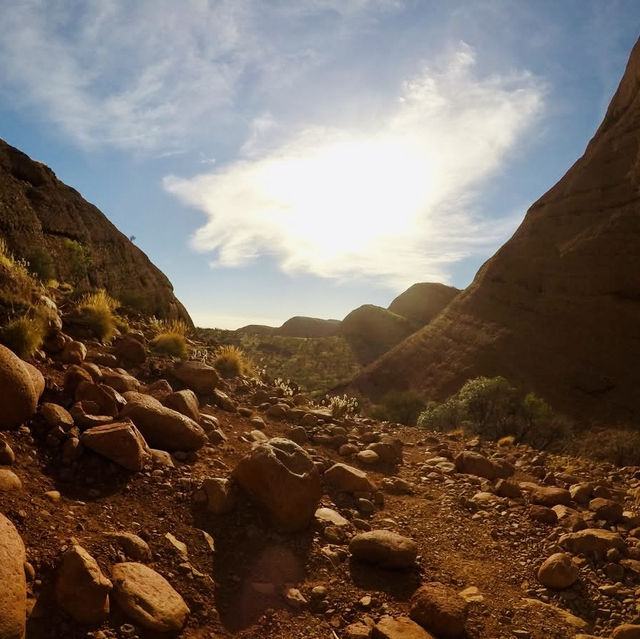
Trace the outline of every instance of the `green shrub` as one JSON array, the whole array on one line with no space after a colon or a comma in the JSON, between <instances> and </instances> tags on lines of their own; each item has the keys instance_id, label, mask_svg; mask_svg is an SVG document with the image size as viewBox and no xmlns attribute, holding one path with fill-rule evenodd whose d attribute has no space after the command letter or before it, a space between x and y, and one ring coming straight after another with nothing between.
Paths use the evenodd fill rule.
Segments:
<instances>
[{"instance_id":1,"label":"green shrub","mask_svg":"<svg viewBox=\"0 0 640 639\"><path fill-rule=\"evenodd\" d=\"M27 260L29 265L29 269L41 282L46 283L56 277L56 274L53 261L50 254L45 250L41 248L34 248L27 256Z\"/></svg>"},{"instance_id":2,"label":"green shrub","mask_svg":"<svg viewBox=\"0 0 640 639\"><path fill-rule=\"evenodd\" d=\"M64 238L64 246L68 268L69 268L71 281L75 287L87 276L89 271L93 266L93 261L89 248L76 240Z\"/></svg>"},{"instance_id":3,"label":"green shrub","mask_svg":"<svg viewBox=\"0 0 640 639\"><path fill-rule=\"evenodd\" d=\"M83 296L80 300L77 307L77 315L80 322L84 325L92 332L94 336L104 342L110 341L116 332L116 318L114 314L115 309L119 306L119 302L110 296L102 289L96 292Z\"/></svg>"},{"instance_id":4,"label":"green shrub","mask_svg":"<svg viewBox=\"0 0 640 639\"><path fill-rule=\"evenodd\" d=\"M406 391L393 391L386 394L382 399L380 404L374 406L371 412L374 418L403 424L411 426L415 426L420 413L425 410L425 403L421 396L414 391L408 390Z\"/></svg>"},{"instance_id":5,"label":"green shrub","mask_svg":"<svg viewBox=\"0 0 640 639\"><path fill-rule=\"evenodd\" d=\"M26 316L22 316L11 321L0 330L0 342L9 348L20 358L25 359L32 357L35 351L39 349L43 342L45 334L45 327L42 321L38 318L34 318Z\"/></svg>"},{"instance_id":6,"label":"green shrub","mask_svg":"<svg viewBox=\"0 0 640 639\"><path fill-rule=\"evenodd\" d=\"M547 402L533 393L524 395L503 377L479 377L467 381L459 391L441 404L431 403L418 419L418 426L446 432L462 426L467 433L479 435L496 440L512 436L515 441L522 441L542 449L561 445L562 440L567 437L571 429L570 423L562 417L555 414Z\"/></svg>"},{"instance_id":7,"label":"green shrub","mask_svg":"<svg viewBox=\"0 0 640 639\"><path fill-rule=\"evenodd\" d=\"M229 378L244 375L250 375L254 374L255 367L246 355L242 349L232 345L226 345L220 347L215 351L213 365L223 377Z\"/></svg>"}]
</instances>

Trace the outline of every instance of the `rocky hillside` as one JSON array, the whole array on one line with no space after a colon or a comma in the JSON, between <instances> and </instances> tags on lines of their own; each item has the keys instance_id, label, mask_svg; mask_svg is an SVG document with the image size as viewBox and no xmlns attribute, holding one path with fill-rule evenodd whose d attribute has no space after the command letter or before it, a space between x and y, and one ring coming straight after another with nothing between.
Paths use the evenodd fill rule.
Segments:
<instances>
[{"instance_id":1,"label":"rocky hillside","mask_svg":"<svg viewBox=\"0 0 640 639\"><path fill-rule=\"evenodd\" d=\"M497 444L373 421L311 404L308 397L255 379L223 379L203 360L202 344L195 344L198 361L180 361L152 354L142 325L110 346L75 340L56 329L34 367L0 346L0 432L0 638L43 639L156 639L160 637L266 639L547 639L630 638L640 633L636 594L640 585L640 518L637 508L640 470L541 453L525 445Z\"/></svg>"},{"instance_id":2,"label":"rocky hillside","mask_svg":"<svg viewBox=\"0 0 640 639\"><path fill-rule=\"evenodd\" d=\"M192 324L187 312L174 295L171 284L164 274L153 265L144 253L119 232L97 208L84 200L78 192L58 180L52 170L0 140L0 233L15 256L26 260L46 278L55 278L85 288L104 288L113 296L142 312L164 318L180 318Z\"/></svg>"},{"instance_id":3,"label":"rocky hillside","mask_svg":"<svg viewBox=\"0 0 640 639\"><path fill-rule=\"evenodd\" d=\"M503 375L513 382L546 398L555 408L581 420L637 425L640 418L637 390L640 385L640 332L640 219L638 212L640 183L640 44L635 45L624 76L602 123L583 155L557 184L531 207L517 232L479 271L472 285L458 296L434 322L388 353L354 381L353 388L375 399L394 387L410 387L439 400L458 390L467 379L482 375Z\"/></svg>"}]
</instances>

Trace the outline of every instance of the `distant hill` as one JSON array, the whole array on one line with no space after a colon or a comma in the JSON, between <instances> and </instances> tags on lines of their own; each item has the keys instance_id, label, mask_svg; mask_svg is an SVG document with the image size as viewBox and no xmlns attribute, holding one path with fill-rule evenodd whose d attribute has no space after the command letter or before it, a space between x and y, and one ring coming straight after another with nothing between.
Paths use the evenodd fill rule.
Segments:
<instances>
[{"instance_id":1,"label":"distant hill","mask_svg":"<svg viewBox=\"0 0 640 639\"><path fill-rule=\"evenodd\" d=\"M430 322L460 293L459 289L439 283L416 283L395 298L387 309L414 322L420 326L424 326Z\"/></svg>"},{"instance_id":2,"label":"distant hill","mask_svg":"<svg viewBox=\"0 0 640 639\"><path fill-rule=\"evenodd\" d=\"M50 168L31 159L21 151L0 140L0 233L15 256L30 262L31 268L39 272L42 278L66 281L82 288L104 288L113 296L145 313L163 318L181 318L191 325L191 320L186 310L174 295L172 285L164 274L152 264L148 257L112 224L99 209L84 200L77 191L58 180Z\"/></svg>"},{"instance_id":3,"label":"distant hill","mask_svg":"<svg viewBox=\"0 0 640 639\"><path fill-rule=\"evenodd\" d=\"M348 341L360 362L364 365L371 363L394 346L418 329L419 325L406 318L376 305L366 304L349 313L341 323L341 333Z\"/></svg>"},{"instance_id":4,"label":"distant hill","mask_svg":"<svg viewBox=\"0 0 640 639\"><path fill-rule=\"evenodd\" d=\"M602 123L584 153L559 182L531 207L515 235L479 270L472 285L457 296L433 322L384 355L353 382L351 388L376 400L392 389L411 388L439 400L458 390L467 379L482 375L502 375L523 388L537 392L559 410L583 422L639 424L638 390L640 383L640 177L640 41L634 47L625 74Z\"/></svg>"},{"instance_id":5,"label":"distant hill","mask_svg":"<svg viewBox=\"0 0 640 639\"><path fill-rule=\"evenodd\" d=\"M327 320L301 316L297 316L289 319L280 327L273 332L276 334L291 337L327 337L337 335L340 329L340 321L332 319Z\"/></svg>"}]
</instances>

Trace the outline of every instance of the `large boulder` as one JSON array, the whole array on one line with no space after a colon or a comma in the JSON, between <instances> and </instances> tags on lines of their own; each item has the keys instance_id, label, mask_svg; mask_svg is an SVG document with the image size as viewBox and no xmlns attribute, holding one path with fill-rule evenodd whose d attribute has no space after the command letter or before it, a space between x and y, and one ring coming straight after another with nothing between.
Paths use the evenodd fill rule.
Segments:
<instances>
[{"instance_id":1,"label":"large boulder","mask_svg":"<svg viewBox=\"0 0 640 639\"><path fill-rule=\"evenodd\" d=\"M463 635L465 631L468 603L454 590L439 582L433 582L422 585L413 595L410 602L410 617L415 621L438 637L444 639L454 639Z\"/></svg>"},{"instance_id":2,"label":"large boulder","mask_svg":"<svg viewBox=\"0 0 640 639\"><path fill-rule=\"evenodd\" d=\"M190 389L200 394L212 394L214 389L219 386L221 382L220 377L216 369L201 362L193 361L187 361L182 363L172 370L172 375Z\"/></svg>"},{"instance_id":3,"label":"large boulder","mask_svg":"<svg viewBox=\"0 0 640 639\"><path fill-rule=\"evenodd\" d=\"M103 456L130 471L141 471L151 458L146 442L141 434L131 422L129 420L88 428L81 436L80 441L87 448Z\"/></svg>"},{"instance_id":4,"label":"large boulder","mask_svg":"<svg viewBox=\"0 0 640 639\"><path fill-rule=\"evenodd\" d=\"M546 559L540 567L537 574L539 580L541 584L547 587L559 590L568 588L574 584L578 579L579 573L578 569L572 561L571 555L564 553L555 553Z\"/></svg>"},{"instance_id":5,"label":"large boulder","mask_svg":"<svg viewBox=\"0 0 640 639\"><path fill-rule=\"evenodd\" d=\"M274 525L279 529L287 531L296 531L306 528L312 520L321 496L321 488L318 470L309 455L299 446L290 440L282 438L275 438L265 443L254 446L250 454L241 460L233 471L233 476L250 497L267 511Z\"/></svg>"},{"instance_id":6,"label":"large boulder","mask_svg":"<svg viewBox=\"0 0 640 639\"><path fill-rule=\"evenodd\" d=\"M349 550L354 558L360 561L376 565L383 568L398 569L406 569L414 566L417 555L417 545L415 541L409 538L387 530L374 530L361 533L353 537L349 545Z\"/></svg>"},{"instance_id":7,"label":"large boulder","mask_svg":"<svg viewBox=\"0 0 640 639\"><path fill-rule=\"evenodd\" d=\"M375 492L376 488L364 471L358 469L343 463L336 463L327 470L324 474L324 480L329 486L339 492L352 493L370 493Z\"/></svg>"},{"instance_id":8,"label":"large boulder","mask_svg":"<svg viewBox=\"0 0 640 639\"><path fill-rule=\"evenodd\" d=\"M176 592L166 579L150 568L141 563L125 562L114 565L112 569L112 577L114 584L113 598L125 614L135 622L147 629L157 632L175 632L181 629L190 611L180 594Z\"/></svg>"},{"instance_id":9,"label":"large boulder","mask_svg":"<svg viewBox=\"0 0 640 639\"><path fill-rule=\"evenodd\" d=\"M13 525L7 518L0 514L0 639L23 639L25 635L26 613L26 582L24 568L24 563L26 559L24 544L19 534Z\"/></svg>"},{"instance_id":10,"label":"large boulder","mask_svg":"<svg viewBox=\"0 0 640 639\"><path fill-rule=\"evenodd\" d=\"M472 451L462 451L455 457L454 461L457 471L461 473L473 475L491 480L495 479L499 476L499 472L495 464L490 460L479 453Z\"/></svg>"},{"instance_id":11,"label":"large boulder","mask_svg":"<svg viewBox=\"0 0 640 639\"><path fill-rule=\"evenodd\" d=\"M202 447L207 440L206 433L196 422L182 414L158 404L154 404L157 400L142 402L135 401L128 404L120 413L120 417L127 417L132 420L150 446L158 449L170 451L183 451L196 450Z\"/></svg>"},{"instance_id":12,"label":"large boulder","mask_svg":"<svg viewBox=\"0 0 640 639\"><path fill-rule=\"evenodd\" d=\"M35 413L40 393L34 385L33 376L26 363L19 358L10 350L4 346L0 345L0 397L2 397L2 406L0 410L0 428L4 429L15 428L31 417Z\"/></svg>"},{"instance_id":13,"label":"large boulder","mask_svg":"<svg viewBox=\"0 0 640 639\"><path fill-rule=\"evenodd\" d=\"M110 611L109 594L112 588L112 583L103 574L94 558L83 548L78 545L73 545L63 556L59 567L55 590L56 598L60 606L76 621L83 624L95 624L101 622Z\"/></svg>"},{"instance_id":14,"label":"large boulder","mask_svg":"<svg viewBox=\"0 0 640 639\"><path fill-rule=\"evenodd\" d=\"M607 530L594 528L588 528L577 532L565 534L561 537L558 542L561 547L574 554L593 555L605 555L609 549L615 549L622 552L626 552L626 545L623 539L618 533Z\"/></svg>"}]
</instances>

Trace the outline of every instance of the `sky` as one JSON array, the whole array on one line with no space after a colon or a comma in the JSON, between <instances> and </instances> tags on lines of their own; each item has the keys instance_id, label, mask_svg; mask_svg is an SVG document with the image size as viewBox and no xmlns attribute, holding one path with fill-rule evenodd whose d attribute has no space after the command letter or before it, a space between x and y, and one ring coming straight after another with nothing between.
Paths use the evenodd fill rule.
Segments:
<instances>
[{"instance_id":1,"label":"sky","mask_svg":"<svg viewBox=\"0 0 640 639\"><path fill-rule=\"evenodd\" d=\"M464 289L481 265L513 234L531 204L548 190L583 152L604 114L640 32L640 2L633 0L154 0L0 0L0 137L45 164L99 208L164 271L198 326L236 328L253 322L277 326L293 315L340 319L365 302L384 306L414 282L438 281Z\"/></svg>"}]
</instances>

